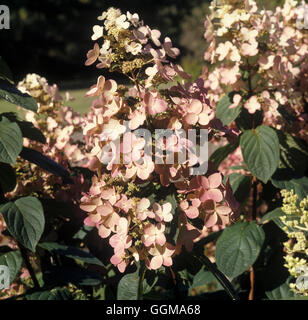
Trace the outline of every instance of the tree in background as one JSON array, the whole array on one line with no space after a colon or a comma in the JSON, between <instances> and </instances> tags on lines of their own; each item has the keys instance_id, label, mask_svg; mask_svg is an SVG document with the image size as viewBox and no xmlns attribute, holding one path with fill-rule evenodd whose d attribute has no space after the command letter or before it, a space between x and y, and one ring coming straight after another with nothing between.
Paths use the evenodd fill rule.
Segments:
<instances>
[{"instance_id":1,"label":"tree in background","mask_svg":"<svg viewBox=\"0 0 308 320\"><path fill-rule=\"evenodd\" d=\"M181 30L179 26L191 12L193 8L198 8L202 0L170 0L166 1L160 0L149 0L145 1L137 0L128 2L124 0L108 0L104 1L96 0L45 0L44 3L27 0L7 0L2 3L9 6L11 14L11 30L1 30L0 38L6 45L2 47L0 55L11 65L17 81L23 78L29 71L45 75L52 82L56 82L62 85L69 82L69 86L87 86L96 73L95 68L84 68L82 62L85 54L90 44L91 31L86 26L95 24L97 12L106 10L110 6L122 7L123 13L137 7L140 14L153 28L159 28L164 36L170 36L177 45Z\"/></svg>"}]
</instances>

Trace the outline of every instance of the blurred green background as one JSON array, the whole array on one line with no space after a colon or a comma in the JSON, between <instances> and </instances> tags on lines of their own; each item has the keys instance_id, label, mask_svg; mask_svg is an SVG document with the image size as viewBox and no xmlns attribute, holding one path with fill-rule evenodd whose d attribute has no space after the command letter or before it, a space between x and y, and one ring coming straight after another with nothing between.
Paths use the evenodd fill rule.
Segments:
<instances>
[{"instance_id":1,"label":"blurred green background","mask_svg":"<svg viewBox=\"0 0 308 320\"><path fill-rule=\"evenodd\" d=\"M133 13L137 12L142 20L152 28L158 28L162 33L162 37L169 36L175 45L181 49L181 55L178 62L182 64L185 70L190 73L196 78L200 73L204 64L203 55L206 45L203 37L204 31L203 23L207 14L210 1L194 0L59 0L43 0L39 1L27 0L4 0L0 2L9 6L11 15L11 30L0 30L1 49L0 54L6 61L12 70L17 83L28 73L36 73L47 78L49 84L57 83L63 93L68 90L77 100L66 104L73 106L77 111L86 112L90 104L89 99L84 97L85 91L94 83L101 70L96 69L95 66L85 67L86 53L93 45L91 38L93 25L97 23L97 17L110 6L118 7L124 12L129 11ZM259 6L271 9L283 1L277 0L266 1L259 0ZM1 109L11 108L6 104L1 105ZM120 75L112 74L113 78L117 79Z\"/></svg>"}]
</instances>

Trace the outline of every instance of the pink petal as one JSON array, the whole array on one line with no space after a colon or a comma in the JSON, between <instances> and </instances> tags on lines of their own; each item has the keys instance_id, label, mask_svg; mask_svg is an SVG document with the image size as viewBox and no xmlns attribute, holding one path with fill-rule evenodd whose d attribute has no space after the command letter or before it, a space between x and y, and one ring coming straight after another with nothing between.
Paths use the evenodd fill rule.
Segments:
<instances>
[{"instance_id":1,"label":"pink petal","mask_svg":"<svg viewBox=\"0 0 308 320\"><path fill-rule=\"evenodd\" d=\"M180 202L180 207L183 211L184 210L188 209L189 205L188 201L184 200Z\"/></svg>"},{"instance_id":2,"label":"pink petal","mask_svg":"<svg viewBox=\"0 0 308 320\"><path fill-rule=\"evenodd\" d=\"M163 258L160 254L159 256L156 256L151 259L150 265L151 269L155 270L161 267L163 263Z\"/></svg>"},{"instance_id":3,"label":"pink petal","mask_svg":"<svg viewBox=\"0 0 308 320\"><path fill-rule=\"evenodd\" d=\"M205 113L201 113L200 115L199 113L199 120L198 122L202 125L206 125L208 124L210 120L209 116Z\"/></svg>"},{"instance_id":4,"label":"pink petal","mask_svg":"<svg viewBox=\"0 0 308 320\"><path fill-rule=\"evenodd\" d=\"M114 80L110 79L111 80L107 80L104 85L104 90L114 92L112 93L116 92L117 88L117 84Z\"/></svg>"},{"instance_id":5,"label":"pink petal","mask_svg":"<svg viewBox=\"0 0 308 320\"><path fill-rule=\"evenodd\" d=\"M117 247L118 243L119 245L120 240L118 235L116 234L114 235L109 239L109 243L113 248Z\"/></svg>"},{"instance_id":6,"label":"pink petal","mask_svg":"<svg viewBox=\"0 0 308 320\"><path fill-rule=\"evenodd\" d=\"M187 216L188 217L192 219L197 218L199 215L199 211L196 207L192 206L191 206L186 210L185 211L185 212Z\"/></svg>"},{"instance_id":7,"label":"pink petal","mask_svg":"<svg viewBox=\"0 0 308 320\"><path fill-rule=\"evenodd\" d=\"M192 205L194 207L198 208L200 206L201 202L198 198L194 198L196 199L191 199Z\"/></svg>"},{"instance_id":8,"label":"pink petal","mask_svg":"<svg viewBox=\"0 0 308 320\"><path fill-rule=\"evenodd\" d=\"M162 233L160 233L160 234L156 236L156 238L155 242L160 245L163 246L166 242L166 238L164 234Z\"/></svg>"},{"instance_id":9,"label":"pink petal","mask_svg":"<svg viewBox=\"0 0 308 320\"><path fill-rule=\"evenodd\" d=\"M113 212L113 208L108 202L104 204L103 205L98 207L97 210L98 213L103 216L106 216L112 213Z\"/></svg>"},{"instance_id":10,"label":"pink petal","mask_svg":"<svg viewBox=\"0 0 308 320\"><path fill-rule=\"evenodd\" d=\"M101 220L101 215L97 213L95 214L90 214L89 217L90 218L92 222L97 223Z\"/></svg>"},{"instance_id":11,"label":"pink petal","mask_svg":"<svg viewBox=\"0 0 308 320\"><path fill-rule=\"evenodd\" d=\"M121 273L124 273L125 270L127 265L124 259L122 262L117 265L118 269Z\"/></svg>"},{"instance_id":12,"label":"pink petal","mask_svg":"<svg viewBox=\"0 0 308 320\"><path fill-rule=\"evenodd\" d=\"M198 115L191 113L187 114L184 118L185 122L189 123L187 124L191 124L193 125L197 123L198 121Z\"/></svg>"},{"instance_id":13,"label":"pink petal","mask_svg":"<svg viewBox=\"0 0 308 320\"><path fill-rule=\"evenodd\" d=\"M172 258L170 257L163 256L163 265L166 266L171 266L173 263Z\"/></svg>"},{"instance_id":14,"label":"pink petal","mask_svg":"<svg viewBox=\"0 0 308 320\"><path fill-rule=\"evenodd\" d=\"M164 221L167 222L171 222L173 219L173 215L170 213L166 215L164 215Z\"/></svg>"},{"instance_id":15,"label":"pink petal","mask_svg":"<svg viewBox=\"0 0 308 320\"><path fill-rule=\"evenodd\" d=\"M224 206L217 206L216 208L216 212L220 215L227 215L231 213L231 211L232 211L230 207Z\"/></svg>"},{"instance_id":16,"label":"pink petal","mask_svg":"<svg viewBox=\"0 0 308 320\"><path fill-rule=\"evenodd\" d=\"M95 205L91 204L84 204L80 205L81 210L88 212L92 212L96 209L97 205L93 204Z\"/></svg>"},{"instance_id":17,"label":"pink petal","mask_svg":"<svg viewBox=\"0 0 308 320\"><path fill-rule=\"evenodd\" d=\"M200 100L194 99L193 99L191 103L188 105L187 109L188 113L196 114L198 115L202 110L202 104Z\"/></svg>"},{"instance_id":18,"label":"pink petal","mask_svg":"<svg viewBox=\"0 0 308 320\"><path fill-rule=\"evenodd\" d=\"M113 255L110 260L110 262L114 265L119 265L117 264L121 263L122 259L120 256L114 255Z\"/></svg>"},{"instance_id":19,"label":"pink petal","mask_svg":"<svg viewBox=\"0 0 308 320\"><path fill-rule=\"evenodd\" d=\"M205 219L205 226L208 228L210 228L214 226L217 222L218 218L216 214L215 213L213 214L207 215Z\"/></svg>"},{"instance_id":20,"label":"pink petal","mask_svg":"<svg viewBox=\"0 0 308 320\"><path fill-rule=\"evenodd\" d=\"M148 209L150 205L150 203L149 199L145 198L142 198L137 206L137 211L142 211Z\"/></svg>"},{"instance_id":21,"label":"pink petal","mask_svg":"<svg viewBox=\"0 0 308 320\"><path fill-rule=\"evenodd\" d=\"M221 202L223 200L223 196L221 191L217 189L210 189L209 191L208 189L207 195L208 199L211 199L217 202Z\"/></svg>"},{"instance_id":22,"label":"pink petal","mask_svg":"<svg viewBox=\"0 0 308 320\"><path fill-rule=\"evenodd\" d=\"M145 180L147 180L149 178L150 172L146 171L148 170L137 168L137 175L140 179Z\"/></svg>"},{"instance_id":23,"label":"pink petal","mask_svg":"<svg viewBox=\"0 0 308 320\"><path fill-rule=\"evenodd\" d=\"M99 233L100 237L105 238L109 237L109 236L111 233L111 229L107 228L103 225L100 225L99 228Z\"/></svg>"},{"instance_id":24,"label":"pink petal","mask_svg":"<svg viewBox=\"0 0 308 320\"><path fill-rule=\"evenodd\" d=\"M148 247L152 245L155 241L155 236L144 236L142 239L143 242L146 247Z\"/></svg>"},{"instance_id":25,"label":"pink petal","mask_svg":"<svg viewBox=\"0 0 308 320\"><path fill-rule=\"evenodd\" d=\"M202 176L199 178L199 180L201 185L204 190L206 190L210 188L210 184L208 179L206 177Z\"/></svg>"},{"instance_id":26,"label":"pink petal","mask_svg":"<svg viewBox=\"0 0 308 320\"><path fill-rule=\"evenodd\" d=\"M162 205L162 210L164 215L170 213L172 209L172 207L171 203L168 202Z\"/></svg>"},{"instance_id":27,"label":"pink petal","mask_svg":"<svg viewBox=\"0 0 308 320\"><path fill-rule=\"evenodd\" d=\"M93 227L95 226L95 223L89 218L91 217L88 217L84 219L84 223L86 226Z\"/></svg>"},{"instance_id":28,"label":"pink petal","mask_svg":"<svg viewBox=\"0 0 308 320\"><path fill-rule=\"evenodd\" d=\"M215 173L211 175L210 175L208 179L210 188L213 189L217 188L221 185L222 181L222 177L220 173Z\"/></svg>"}]
</instances>

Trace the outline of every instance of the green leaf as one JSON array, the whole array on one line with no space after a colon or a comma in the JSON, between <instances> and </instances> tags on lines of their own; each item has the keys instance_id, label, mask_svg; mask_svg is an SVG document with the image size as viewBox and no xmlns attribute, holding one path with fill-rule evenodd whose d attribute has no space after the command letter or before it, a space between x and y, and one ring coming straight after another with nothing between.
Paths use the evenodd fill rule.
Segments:
<instances>
[{"instance_id":1,"label":"green leaf","mask_svg":"<svg viewBox=\"0 0 308 320\"><path fill-rule=\"evenodd\" d=\"M118 285L117 296L117 300L137 300L138 293L139 275L138 270L137 272L128 274L122 277Z\"/></svg>"},{"instance_id":2,"label":"green leaf","mask_svg":"<svg viewBox=\"0 0 308 320\"><path fill-rule=\"evenodd\" d=\"M278 166L279 162L279 141L276 132L268 126L263 125L252 130L248 130L243 133L240 140L240 144L245 164L246 164L248 169L252 174L265 183L267 182L276 170Z\"/></svg>"},{"instance_id":3,"label":"green leaf","mask_svg":"<svg viewBox=\"0 0 308 320\"><path fill-rule=\"evenodd\" d=\"M0 78L1 78L10 82L13 83L13 77L12 73L10 69L6 63L0 55Z\"/></svg>"},{"instance_id":4,"label":"green leaf","mask_svg":"<svg viewBox=\"0 0 308 320\"><path fill-rule=\"evenodd\" d=\"M288 300L296 298L298 296L290 289L289 285L291 277L287 281L278 287L270 291L266 291L265 293L269 300Z\"/></svg>"},{"instance_id":5,"label":"green leaf","mask_svg":"<svg viewBox=\"0 0 308 320\"><path fill-rule=\"evenodd\" d=\"M37 141L42 143L46 143L46 139L40 130L35 127L32 122L24 121L20 120L15 112L5 112L0 115L6 117L9 121L17 123L22 133L22 136L31 140Z\"/></svg>"},{"instance_id":6,"label":"green leaf","mask_svg":"<svg viewBox=\"0 0 308 320\"><path fill-rule=\"evenodd\" d=\"M244 166L239 165L237 166L232 166L228 168L231 170L246 170L246 167Z\"/></svg>"},{"instance_id":7,"label":"green leaf","mask_svg":"<svg viewBox=\"0 0 308 320\"><path fill-rule=\"evenodd\" d=\"M3 265L7 266L9 268L10 274L10 285L14 281L21 268L22 263L22 259L21 254L19 250L15 250L17 251L11 251L1 255L0 258L0 266Z\"/></svg>"},{"instance_id":8,"label":"green leaf","mask_svg":"<svg viewBox=\"0 0 308 320\"><path fill-rule=\"evenodd\" d=\"M246 271L256 260L259 254L265 238L264 231L254 222L249 223L247 222L241 222L226 228L218 240L216 246L215 256L218 269L231 278L236 277Z\"/></svg>"},{"instance_id":9,"label":"green leaf","mask_svg":"<svg viewBox=\"0 0 308 320\"><path fill-rule=\"evenodd\" d=\"M290 172L291 171L277 170L277 171L271 180L272 184L279 189L285 189L289 191L294 190L294 193L298 195L299 199L300 200L301 200L307 196L308 192L308 178L303 176L299 178L295 171L294 173Z\"/></svg>"},{"instance_id":10,"label":"green leaf","mask_svg":"<svg viewBox=\"0 0 308 320\"><path fill-rule=\"evenodd\" d=\"M104 266L102 262L90 253L75 247L64 245L59 244L54 242L43 242L45 243L40 243L39 246L40 247L50 252L68 257L78 261L81 261L86 263L91 264L102 266Z\"/></svg>"},{"instance_id":11,"label":"green leaf","mask_svg":"<svg viewBox=\"0 0 308 320\"><path fill-rule=\"evenodd\" d=\"M55 286L60 285L64 283L72 283L78 286L96 286L101 284L103 280L102 276L100 273L80 267L76 265L74 266L60 266L62 267L54 266L48 266L44 271L44 279L45 285L51 285Z\"/></svg>"},{"instance_id":12,"label":"green leaf","mask_svg":"<svg viewBox=\"0 0 308 320\"><path fill-rule=\"evenodd\" d=\"M279 168L287 168L295 171L298 173L304 174L307 168L308 164L308 145L303 141L294 137L287 133L280 130L276 130L280 145L280 161Z\"/></svg>"},{"instance_id":13,"label":"green leaf","mask_svg":"<svg viewBox=\"0 0 308 320\"><path fill-rule=\"evenodd\" d=\"M215 164L215 168L217 169L223 160L230 154L236 150L239 144L237 143L233 144L228 144L224 146L219 148L213 152L209 159L209 160Z\"/></svg>"},{"instance_id":14,"label":"green leaf","mask_svg":"<svg viewBox=\"0 0 308 320\"><path fill-rule=\"evenodd\" d=\"M221 285L232 300L239 300L239 297L236 291L231 283L221 271L217 268L216 264L212 263L209 258L204 255L205 254L199 255L194 255L196 254L192 255L203 264L214 276Z\"/></svg>"},{"instance_id":15,"label":"green leaf","mask_svg":"<svg viewBox=\"0 0 308 320\"><path fill-rule=\"evenodd\" d=\"M240 113L242 108L241 104L235 108L230 109L229 106L233 104L233 98L236 93L237 95L237 92L231 92L231 93L224 95L220 101L219 102L216 109L216 117L222 121L223 125L228 125L237 118Z\"/></svg>"},{"instance_id":16,"label":"green leaf","mask_svg":"<svg viewBox=\"0 0 308 320\"><path fill-rule=\"evenodd\" d=\"M2 98L15 105L20 106L24 108L32 111L37 112L37 103L34 98L27 94L20 91L8 81L1 79L0 80L0 98Z\"/></svg>"},{"instance_id":17,"label":"green leaf","mask_svg":"<svg viewBox=\"0 0 308 320\"><path fill-rule=\"evenodd\" d=\"M10 164L0 163L0 182L1 188L4 193L10 192L10 191L14 190L14 189L16 185L16 179L15 170L9 165Z\"/></svg>"},{"instance_id":18,"label":"green leaf","mask_svg":"<svg viewBox=\"0 0 308 320\"><path fill-rule=\"evenodd\" d=\"M139 270L136 271L136 272L128 274L122 277L118 285L117 294L117 300L137 300L138 298L138 292L139 278L140 278L139 274ZM156 278L154 278L152 284L148 284L146 278L143 282L143 295L148 294L154 286L158 280L156 276Z\"/></svg>"},{"instance_id":19,"label":"green leaf","mask_svg":"<svg viewBox=\"0 0 308 320\"><path fill-rule=\"evenodd\" d=\"M9 163L15 164L17 158L22 149L22 143L23 143L21 130L16 123L13 123L3 116L0 122L0 162Z\"/></svg>"},{"instance_id":20,"label":"green leaf","mask_svg":"<svg viewBox=\"0 0 308 320\"><path fill-rule=\"evenodd\" d=\"M193 281L193 282L189 288L189 291L193 290L192 289L207 285L207 284L214 283L216 284L216 290L222 290L223 288L220 283L217 282L217 280L213 274L209 271L205 270L203 268L194 276Z\"/></svg>"},{"instance_id":21,"label":"green leaf","mask_svg":"<svg viewBox=\"0 0 308 320\"><path fill-rule=\"evenodd\" d=\"M173 193L171 194L169 194L165 199L164 203L168 202L172 205L172 209L171 212L174 216L177 207L178 207L177 199L175 194Z\"/></svg>"},{"instance_id":22,"label":"green leaf","mask_svg":"<svg viewBox=\"0 0 308 320\"><path fill-rule=\"evenodd\" d=\"M245 203L250 193L252 180L252 176L246 176L242 174L236 173L231 173L229 176L230 185L237 201L241 203L241 204Z\"/></svg>"},{"instance_id":23,"label":"green leaf","mask_svg":"<svg viewBox=\"0 0 308 320\"><path fill-rule=\"evenodd\" d=\"M41 153L36 150L25 147L23 147L20 156L22 158L37 165L43 169L61 177L63 181L64 184L72 184L74 183L72 179L71 180L69 171L59 164L53 160Z\"/></svg>"},{"instance_id":24,"label":"green leaf","mask_svg":"<svg viewBox=\"0 0 308 320\"><path fill-rule=\"evenodd\" d=\"M21 130L23 137L27 138L34 141L40 142L40 143L44 144L46 143L46 139L42 132L34 126L31 122L23 121L17 121L17 123L18 125Z\"/></svg>"},{"instance_id":25,"label":"green leaf","mask_svg":"<svg viewBox=\"0 0 308 320\"><path fill-rule=\"evenodd\" d=\"M265 223L269 221L274 221L279 227L283 226L283 223L281 222L279 217L283 216L284 214L284 212L280 209L282 208L277 208L265 214L260 221L261 224Z\"/></svg>"},{"instance_id":26,"label":"green leaf","mask_svg":"<svg viewBox=\"0 0 308 320\"><path fill-rule=\"evenodd\" d=\"M14 202L9 202L1 206L0 209L6 223L9 231L14 238L25 247L34 252L37 244L40 239L44 229L45 221L43 209L41 202L37 198L33 197L24 197L19 199Z\"/></svg>"},{"instance_id":27,"label":"green leaf","mask_svg":"<svg viewBox=\"0 0 308 320\"><path fill-rule=\"evenodd\" d=\"M29 300L71 300L72 298L70 291L66 288L56 288L49 290L45 291L41 291L35 292L31 294L26 295L26 299Z\"/></svg>"},{"instance_id":28,"label":"green leaf","mask_svg":"<svg viewBox=\"0 0 308 320\"><path fill-rule=\"evenodd\" d=\"M272 221L284 232L286 231L283 229L287 228L288 232L294 232L299 231L293 227L287 226L281 221L280 217L285 215L281 208L277 208L272 211L266 214L260 221L260 223L267 223L268 221ZM300 217L292 215L292 216L287 215L286 217L286 221L297 221L297 222L300 226Z\"/></svg>"},{"instance_id":29,"label":"green leaf","mask_svg":"<svg viewBox=\"0 0 308 320\"><path fill-rule=\"evenodd\" d=\"M242 131L249 130L254 128L262 124L263 122L263 116L262 111L257 110L254 114L250 114L246 108L242 108L240 115L237 117L236 121L235 121L238 128Z\"/></svg>"}]
</instances>

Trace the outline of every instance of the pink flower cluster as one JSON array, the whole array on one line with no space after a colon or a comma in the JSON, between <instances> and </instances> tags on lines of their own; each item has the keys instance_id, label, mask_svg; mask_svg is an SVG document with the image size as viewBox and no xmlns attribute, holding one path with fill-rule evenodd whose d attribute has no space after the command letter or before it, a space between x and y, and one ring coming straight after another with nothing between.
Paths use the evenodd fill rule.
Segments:
<instances>
[{"instance_id":1,"label":"pink flower cluster","mask_svg":"<svg viewBox=\"0 0 308 320\"><path fill-rule=\"evenodd\" d=\"M204 56L205 60L217 65L211 72L205 67L203 73L205 81L205 86L208 90L208 97L213 108L224 94L230 90L238 92L230 108L234 108L241 104L251 115L259 110L263 110L264 123L289 132L308 141L307 130L307 114L304 107L308 100L307 92L308 74L308 45L307 30L297 27L300 16L300 11L296 1L287 0L282 7L277 7L275 11L263 10L259 11L254 0L247 0L239 4L226 4L220 7L212 6L212 12L205 22L205 38L208 44L208 48ZM215 18L217 23L213 24Z\"/></svg>"},{"instance_id":2,"label":"pink flower cluster","mask_svg":"<svg viewBox=\"0 0 308 320\"><path fill-rule=\"evenodd\" d=\"M36 74L28 74L18 85L18 89L29 94L37 101L38 107L38 112L37 114L29 110L25 111L25 120L30 122L38 129L42 132L46 139L46 144L25 138L23 144L24 146L38 151L60 164L70 172L72 167L86 167L88 163L82 133L82 127L85 119L78 113L72 110L72 108L65 106L65 102L59 93L57 85L49 85L46 79ZM63 184L61 178L46 171L33 164L18 160L17 163L17 168L22 174L18 180L16 189L7 196L11 197L24 195L28 195L34 192L39 192L48 197L56 198L60 201L77 203L80 198L82 188L86 187L82 176L74 178L74 185L58 188L54 188ZM73 99L67 92L66 101Z\"/></svg>"},{"instance_id":3,"label":"pink flower cluster","mask_svg":"<svg viewBox=\"0 0 308 320\"><path fill-rule=\"evenodd\" d=\"M140 260L145 260L146 264L149 269L159 269L162 265L167 266L172 265L172 258L175 248L167 241L164 233L166 228L166 224L173 220L172 209L172 205L168 202L160 204L155 202L151 207L150 201L146 198L128 197L127 195L119 193L114 185L109 185L103 180L109 176L103 176L100 181L96 176L93 178L92 185L88 193L83 196L81 200L81 209L87 212L88 216L85 220L85 224L89 226L96 226L101 237L106 238L110 236L109 243L114 250L114 254L111 258L111 263L117 266L119 271L123 272L129 263L133 263Z\"/></svg>"},{"instance_id":4,"label":"pink flower cluster","mask_svg":"<svg viewBox=\"0 0 308 320\"><path fill-rule=\"evenodd\" d=\"M173 256L180 253L183 245L190 250L194 243L216 228L224 228L236 207L229 188L222 184L222 174L216 173L208 176L190 176L190 168L201 163L197 156L182 157L190 153L190 149L195 146L187 136L189 129L208 129L210 139L214 135L226 136L229 140L236 137L238 133L222 125L215 115L208 98L204 80L200 78L192 83L186 81L189 77L180 66L172 63L167 58L175 58L179 53L178 49L174 48L170 39L160 40L160 32L143 24L137 14L122 14L118 9L110 8L97 19L104 21L104 26L94 25L92 40L103 38L102 47L96 42L93 50L88 51L86 65L99 61L98 68L108 68L125 74L133 83L133 87L127 87L99 76L96 84L91 87L86 95L98 97L92 104L91 110L86 116L83 132L89 153L89 167L98 174L93 179L91 189L81 198L81 208L89 214L84 223L97 227L99 234L102 238L110 237L109 242L114 251L111 261L122 273L127 265L143 259L150 270L172 265ZM172 205L161 196L153 204L141 193L150 188L154 194L167 187L174 190L173 194L176 199L176 205ZM147 138L136 133L135 129L147 129L151 136L157 129L167 129L172 133L168 136L158 137L150 148L150 154L146 151L149 142ZM167 242L168 223L179 227L179 234L174 243ZM201 231L193 225L198 217L203 221L204 227ZM174 86L175 75L183 79ZM174 213L178 209L181 202L180 212L175 218ZM181 136L180 131L186 134Z\"/></svg>"},{"instance_id":5,"label":"pink flower cluster","mask_svg":"<svg viewBox=\"0 0 308 320\"><path fill-rule=\"evenodd\" d=\"M190 182L187 190L183 191L187 195L186 199L181 201L180 207L185 213L188 218L192 219L201 218L204 222L204 226L208 229L219 230L219 228L224 228L230 221L230 216L232 212L232 208L235 211L236 207L231 208L233 205L232 201L228 202L227 199L231 197L226 192L231 192L222 185L222 175L219 173L214 173L208 176L210 177L200 176L194 177Z\"/></svg>"}]
</instances>

